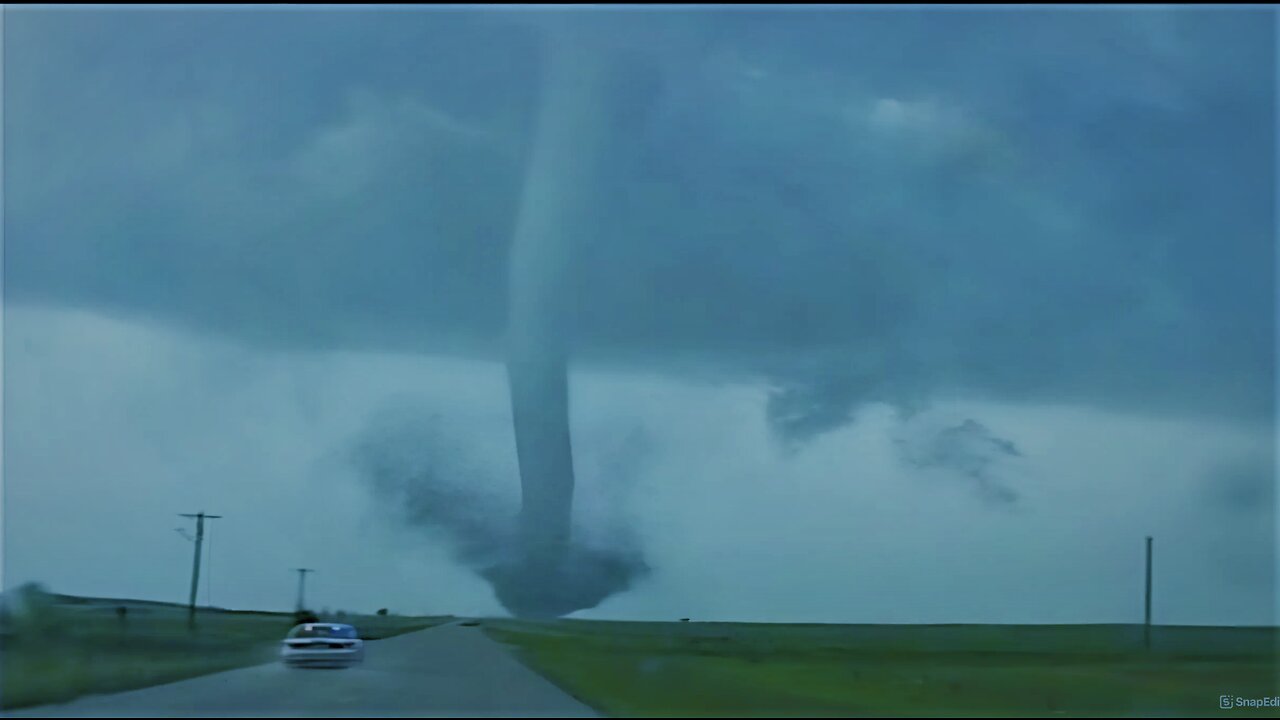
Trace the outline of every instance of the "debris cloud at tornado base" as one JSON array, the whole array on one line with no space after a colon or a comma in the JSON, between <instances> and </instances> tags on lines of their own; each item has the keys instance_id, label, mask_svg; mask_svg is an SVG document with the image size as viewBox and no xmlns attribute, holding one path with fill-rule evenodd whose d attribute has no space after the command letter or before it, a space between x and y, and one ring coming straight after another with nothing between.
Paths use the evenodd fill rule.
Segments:
<instances>
[{"instance_id":1,"label":"debris cloud at tornado base","mask_svg":"<svg viewBox=\"0 0 1280 720\"><path fill-rule=\"evenodd\" d=\"M607 597L631 588L649 572L637 535L620 512L580 514L571 523L574 539L554 566L532 564L524 544L515 464L508 449L484 443L460 421L420 406L380 413L365 428L352 445L351 458L357 472L378 499L394 513L398 521L445 540L454 559L489 582L499 600L512 615L546 617L557 616L596 606ZM634 481L634 469L644 463L645 446L634 433L620 434L611 431L595 438L589 465L596 469L590 490L599 497L595 507L616 506L620 498L618 492Z\"/></svg>"}]
</instances>

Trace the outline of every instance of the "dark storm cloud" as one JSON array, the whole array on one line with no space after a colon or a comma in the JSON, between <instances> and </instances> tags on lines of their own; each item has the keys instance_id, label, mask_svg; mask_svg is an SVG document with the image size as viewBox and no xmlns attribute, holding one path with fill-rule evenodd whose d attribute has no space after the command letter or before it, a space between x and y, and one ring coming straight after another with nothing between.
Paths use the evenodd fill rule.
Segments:
<instances>
[{"instance_id":1,"label":"dark storm cloud","mask_svg":"<svg viewBox=\"0 0 1280 720\"><path fill-rule=\"evenodd\" d=\"M780 435L798 441L846 421L857 405L873 400L913 406L940 392L1270 419L1273 402L1274 22L1268 10L930 12L834 10L664 14L602 24L596 39L628 57L609 116L615 125L591 243L574 264L572 325L578 357L641 365L688 359L717 371L763 375L778 389L769 412ZM13 11L6 14L6 285L8 299L96 307L231 334L250 342L312 348L378 348L493 353L505 323L507 252L537 96L537 16L497 12Z\"/></svg>"}]
</instances>

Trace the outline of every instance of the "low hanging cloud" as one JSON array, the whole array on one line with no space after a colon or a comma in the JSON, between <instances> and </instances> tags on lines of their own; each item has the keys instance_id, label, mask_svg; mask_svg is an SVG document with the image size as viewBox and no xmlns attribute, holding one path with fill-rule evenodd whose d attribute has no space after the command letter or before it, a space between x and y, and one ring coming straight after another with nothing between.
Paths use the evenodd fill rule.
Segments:
<instances>
[{"instance_id":1,"label":"low hanging cloud","mask_svg":"<svg viewBox=\"0 0 1280 720\"><path fill-rule=\"evenodd\" d=\"M1141 622L1142 536L1155 535L1162 623L1274 625L1275 617L1274 436L1265 429L1210 421L1108 413L1086 408L1023 404L939 403L913 420L936 433L974 419L1025 456L1017 459L990 446L989 474L1020 495L1016 503L982 505L977 483L957 469L911 466L888 439L906 432L894 412L877 405L788 458L774 452L765 420L766 386L672 380L660 375L582 373L574 377L580 537L591 548L640 549L649 572L581 617L668 620L684 617L761 622ZM434 467L442 506L508 518L518 505L518 483L500 366L404 355L272 353L103 315L5 307L6 586L38 580L63 593L185 601L191 548L173 531L177 513L203 508L227 516L213 526L213 602L229 607L291 610L299 564L321 568L307 586L321 602L349 610L385 608L420 614L490 615L503 612L486 580L458 559L457 532L408 521L408 477ZM361 439L384 451L384 495L354 461Z\"/></svg>"},{"instance_id":2,"label":"low hanging cloud","mask_svg":"<svg viewBox=\"0 0 1280 720\"><path fill-rule=\"evenodd\" d=\"M973 483L974 488L984 500L996 504L1010 504L1019 500L1019 492L1003 479L1008 461L1024 457L1014 443L996 435L980 422L970 418L958 424L939 428L918 424L904 426L905 433L894 440L902 460L913 467L925 470L940 470L952 476L963 478Z\"/></svg>"}]
</instances>

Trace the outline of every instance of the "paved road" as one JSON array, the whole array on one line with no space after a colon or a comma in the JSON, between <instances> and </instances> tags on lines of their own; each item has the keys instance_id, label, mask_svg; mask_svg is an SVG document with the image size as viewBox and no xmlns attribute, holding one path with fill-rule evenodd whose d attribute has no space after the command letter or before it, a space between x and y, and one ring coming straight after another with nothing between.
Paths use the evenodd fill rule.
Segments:
<instances>
[{"instance_id":1,"label":"paved road","mask_svg":"<svg viewBox=\"0 0 1280 720\"><path fill-rule=\"evenodd\" d=\"M249 667L135 691L87 697L66 704L45 706L4 714L9 717L424 717L470 716L595 717L595 713L517 661L502 645L488 638L480 628L452 624L369 643L363 666L338 670L287 668L278 663Z\"/></svg>"}]
</instances>

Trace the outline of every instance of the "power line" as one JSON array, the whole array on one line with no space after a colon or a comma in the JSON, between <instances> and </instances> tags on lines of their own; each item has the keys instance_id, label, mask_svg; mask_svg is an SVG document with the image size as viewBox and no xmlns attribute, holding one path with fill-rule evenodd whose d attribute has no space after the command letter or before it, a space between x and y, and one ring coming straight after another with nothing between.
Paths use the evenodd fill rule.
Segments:
<instances>
[{"instance_id":1,"label":"power line","mask_svg":"<svg viewBox=\"0 0 1280 720\"><path fill-rule=\"evenodd\" d=\"M212 583L211 562L212 542L210 537L206 551L206 578L205 582L206 588L206 606L211 609L213 607L211 597Z\"/></svg>"}]
</instances>

